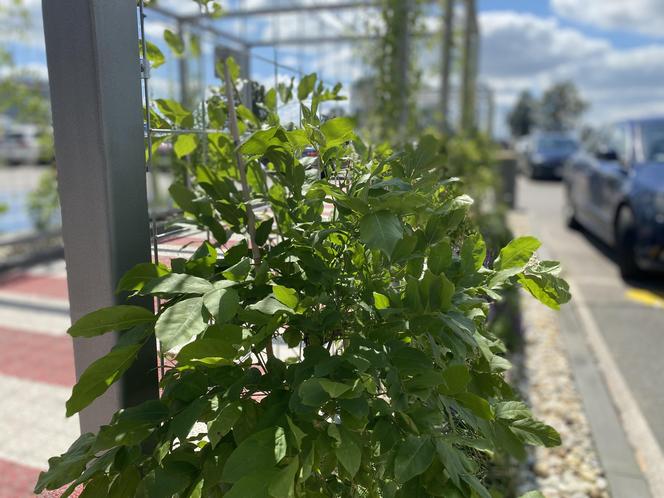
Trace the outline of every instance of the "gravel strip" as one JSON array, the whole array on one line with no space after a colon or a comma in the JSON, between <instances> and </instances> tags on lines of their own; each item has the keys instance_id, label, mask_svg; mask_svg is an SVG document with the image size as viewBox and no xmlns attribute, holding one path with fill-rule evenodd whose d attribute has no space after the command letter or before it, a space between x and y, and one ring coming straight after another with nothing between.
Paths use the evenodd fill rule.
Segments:
<instances>
[{"instance_id":1,"label":"gravel strip","mask_svg":"<svg viewBox=\"0 0 664 498\"><path fill-rule=\"evenodd\" d=\"M580 397L575 385L560 337L559 320L555 312L534 301L530 296L522 295L521 304L523 324L523 351L513 358L520 372L518 383L520 389L536 416L557 429L561 435L562 445L556 448L537 448L530 452L527 464L523 466L519 475L520 491L538 489L548 498L600 498L609 497L606 480L598 459Z\"/></svg>"}]
</instances>

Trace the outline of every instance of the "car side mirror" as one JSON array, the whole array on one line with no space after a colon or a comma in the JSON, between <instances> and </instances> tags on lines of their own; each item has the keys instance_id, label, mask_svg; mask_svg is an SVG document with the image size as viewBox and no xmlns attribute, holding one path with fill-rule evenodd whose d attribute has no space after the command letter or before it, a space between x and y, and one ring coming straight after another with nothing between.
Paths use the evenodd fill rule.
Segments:
<instances>
[{"instance_id":1,"label":"car side mirror","mask_svg":"<svg viewBox=\"0 0 664 498\"><path fill-rule=\"evenodd\" d=\"M617 152L613 149L605 147L599 147L595 152L595 157L600 160L607 161L615 161L619 160Z\"/></svg>"}]
</instances>

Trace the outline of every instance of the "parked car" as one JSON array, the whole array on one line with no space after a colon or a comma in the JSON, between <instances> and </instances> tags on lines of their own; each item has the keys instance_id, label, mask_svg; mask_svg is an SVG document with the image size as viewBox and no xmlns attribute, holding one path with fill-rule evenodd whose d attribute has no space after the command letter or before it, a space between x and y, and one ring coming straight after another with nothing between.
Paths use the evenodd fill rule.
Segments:
<instances>
[{"instance_id":1,"label":"parked car","mask_svg":"<svg viewBox=\"0 0 664 498\"><path fill-rule=\"evenodd\" d=\"M521 147L521 159L520 163L523 173L533 179L542 178L561 178L564 163L578 150L579 146L578 141L567 133L553 132L546 133L537 133L530 137Z\"/></svg>"},{"instance_id":2,"label":"parked car","mask_svg":"<svg viewBox=\"0 0 664 498\"><path fill-rule=\"evenodd\" d=\"M627 121L610 126L601 134L594 147L580 152L566 164L563 177L566 194L566 216L569 227L582 226L607 243L615 247L617 261L624 277L632 277L644 270L664 270L664 118Z\"/></svg>"},{"instance_id":3,"label":"parked car","mask_svg":"<svg viewBox=\"0 0 664 498\"><path fill-rule=\"evenodd\" d=\"M11 165L46 163L53 161L53 145L52 132L48 129L36 125L26 124L24 125L13 125L6 130L0 141L0 161L7 163Z\"/></svg>"}]
</instances>

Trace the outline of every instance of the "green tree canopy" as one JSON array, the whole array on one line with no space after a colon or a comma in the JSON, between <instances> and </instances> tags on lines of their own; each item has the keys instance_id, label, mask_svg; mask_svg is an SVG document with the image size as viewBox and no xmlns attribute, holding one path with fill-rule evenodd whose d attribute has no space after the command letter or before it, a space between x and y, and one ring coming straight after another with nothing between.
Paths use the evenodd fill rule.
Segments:
<instances>
[{"instance_id":1,"label":"green tree canopy","mask_svg":"<svg viewBox=\"0 0 664 498\"><path fill-rule=\"evenodd\" d=\"M520 95L514 107L508 116L508 123L512 136L517 137L528 135L536 125L538 104L529 91L525 90Z\"/></svg>"},{"instance_id":2,"label":"green tree canopy","mask_svg":"<svg viewBox=\"0 0 664 498\"><path fill-rule=\"evenodd\" d=\"M544 93L539 106L540 125L545 130L555 131L569 129L575 126L579 117L588 109L588 103L583 100L578 90L572 81L568 81L555 84Z\"/></svg>"}]
</instances>

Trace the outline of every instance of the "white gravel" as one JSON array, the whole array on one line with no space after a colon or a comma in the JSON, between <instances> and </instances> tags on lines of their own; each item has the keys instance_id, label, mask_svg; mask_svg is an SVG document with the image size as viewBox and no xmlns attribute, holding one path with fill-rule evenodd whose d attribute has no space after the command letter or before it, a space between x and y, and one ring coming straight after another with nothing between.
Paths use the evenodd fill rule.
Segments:
<instances>
[{"instance_id":1,"label":"white gravel","mask_svg":"<svg viewBox=\"0 0 664 498\"><path fill-rule=\"evenodd\" d=\"M560 337L559 320L557 314L524 294L521 299L523 326L523 352L513 357L519 388L536 416L558 430L561 435L562 445L556 448L537 448L530 451L527 464L522 466L519 477L519 491L523 492L538 489L548 498L609 498L606 480L598 459L580 397L573 379Z\"/></svg>"}]
</instances>

